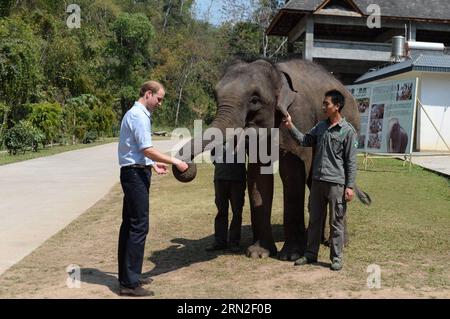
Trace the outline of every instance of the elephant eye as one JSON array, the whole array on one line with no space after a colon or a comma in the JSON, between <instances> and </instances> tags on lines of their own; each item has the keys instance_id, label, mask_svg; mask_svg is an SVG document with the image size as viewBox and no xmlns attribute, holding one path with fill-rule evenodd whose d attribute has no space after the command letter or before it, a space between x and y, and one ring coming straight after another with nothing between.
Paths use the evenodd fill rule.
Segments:
<instances>
[{"instance_id":1,"label":"elephant eye","mask_svg":"<svg viewBox=\"0 0 450 319\"><path fill-rule=\"evenodd\" d=\"M252 104L257 104L259 102L259 98L255 96L253 96L250 101Z\"/></svg>"}]
</instances>

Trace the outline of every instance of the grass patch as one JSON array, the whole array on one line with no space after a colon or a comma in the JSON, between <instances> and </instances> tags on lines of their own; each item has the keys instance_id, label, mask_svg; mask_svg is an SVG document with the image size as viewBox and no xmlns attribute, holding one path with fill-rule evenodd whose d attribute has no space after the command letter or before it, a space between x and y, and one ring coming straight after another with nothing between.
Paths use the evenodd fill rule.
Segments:
<instances>
[{"instance_id":1,"label":"grass patch","mask_svg":"<svg viewBox=\"0 0 450 319\"><path fill-rule=\"evenodd\" d=\"M159 298L313 298L317 297L362 298L409 297L450 298L450 273L448 265L450 246L450 203L449 180L414 166L410 173L397 159L376 159L368 171L359 170L357 180L359 187L369 193L373 200L372 206L366 207L358 202L351 203L348 210L349 218L350 245L345 249L345 266L341 272L331 272L327 267L330 249L321 246L319 259L325 265L308 265L304 267L294 267L292 262L282 262L273 258L252 260L245 257L244 252L237 254L222 252L207 253L203 249L213 241L213 226L215 214L212 165L206 164L199 165L197 178L191 184L181 184L171 176L153 176L151 190L150 231L146 248L146 256L143 270L156 279L151 287ZM0 277L0 298L43 298L117 298L117 270L116 259L118 234L121 218L122 192L119 184L109 194L88 211ZM282 214L282 191L280 178L276 177L272 222L274 235L279 249L283 246ZM77 264L81 266L82 289L68 289L65 284L67 276L65 269L70 264ZM382 290L369 290L366 285L367 266L374 263L381 267ZM247 198L243 216L242 247L250 246L252 239L248 201Z\"/></svg>"}]
</instances>

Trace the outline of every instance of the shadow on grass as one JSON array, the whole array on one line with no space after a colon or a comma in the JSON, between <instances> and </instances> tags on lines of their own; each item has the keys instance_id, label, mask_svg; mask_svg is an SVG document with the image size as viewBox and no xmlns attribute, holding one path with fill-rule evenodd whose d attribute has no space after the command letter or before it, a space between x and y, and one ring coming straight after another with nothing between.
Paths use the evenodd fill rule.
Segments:
<instances>
[{"instance_id":1,"label":"shadow on grass","mask_svg":"<svg viewBox=\"0 0 450 319\"><path fill-rule=\"evenodd\" d=\"M241 229L241 252L233 253L228 250L205 251L205 248L214 242L214 236L213 234L200 239L196 239L176 238L171 240L172 245L162 250L153 252L153 254L147 259L154 263L155 267L150 271L144 274L144 276L154 276L177 270L184 267L187 267L193 264L212 260L221 255L240 255L245 254L245 248L251 245L252 231L250 225L244 225Z\"/></svg>"},{"instance_id":2,"label":"shadow on grass","mask_svg":"<svg viewBox=\"0 0 450 319\"><path fill-rule=\"evenodd\" d=\"M119 294L119 286L117 277L117 273L104 272L100 270L92 268L82 268L81 271L81 278L80 276L81 281L86 283L100 285L108 287L110 291L116 294Z\"/></svg>"},{"instance_id":3,"label":"shadow on grass","mask_svg":"<svg viewBox=\"0 0 450 319\"><path fill-rule=\"evenodd\" d=\"M214 234L200 239L175 238L171 241L174 245L162 250L154 252L148 259L154 263L156 267L142 275L148 277L155 276L177 270L184 267L187 267L193 264L212 260L222 255L245 255L247 247L253 244L252 240L253 236L250 224L242 227L241 251L237 253L233 253L228 250L220 250L208 252L204 249L214 242ZM284 242L284 238L283 225L277 224L272 226L272 230L275 242ZM326 267L330 267L330 264L320 262L315 265ZM277 255L269 258L277 259Z\"/></svg>"},{"instance_id":4,"label":"shadow on grass","mask_svg":"<svg viewBox=\"0 0 450 319\"><path fill-rule=\"evenodd\" d=\"M206 252L205 248L214 242L214 234L200 239L175 238L170 241L173 245L160 251L156 251L147 259L154 263L155 267L151 270L142 274L143 277L151 277L177 270L184 267L188 267L193 264L212 260L222 255L245 255L247 247L253 244L253 233L250 225L243 225L241 233L241 251L236 253L231 252L228 250L221 250ZM92 268L81 268L81 281L87 283L105 286L109 288L111 292L118 294L119 287L117 279L117 273L105 272ZM275 242L284 242L284 236L283 225L277 224L271 226ZM322 262L317 262L312 265L329 268L331 264ZM276 255L270 258L278 259Z\"/></svg>"}]
</instances>

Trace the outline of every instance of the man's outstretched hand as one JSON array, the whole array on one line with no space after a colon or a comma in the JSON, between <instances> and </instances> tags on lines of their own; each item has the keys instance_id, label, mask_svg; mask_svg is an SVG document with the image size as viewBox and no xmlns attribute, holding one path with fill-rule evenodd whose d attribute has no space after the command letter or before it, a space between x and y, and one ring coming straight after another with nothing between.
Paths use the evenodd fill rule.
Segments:
<instances>
[{"instance_id":1,"label":"man's outstretched hand","mask_svg":"<svg viewBox=\"0 0 450 319\"><path fill-rule=\"evenodd\" d=\"M164 175L168 173L168 165L163 163L157 162L156 162L152 165L153 167L153 168L158 175Z\"/></svg>"}]
</instances>

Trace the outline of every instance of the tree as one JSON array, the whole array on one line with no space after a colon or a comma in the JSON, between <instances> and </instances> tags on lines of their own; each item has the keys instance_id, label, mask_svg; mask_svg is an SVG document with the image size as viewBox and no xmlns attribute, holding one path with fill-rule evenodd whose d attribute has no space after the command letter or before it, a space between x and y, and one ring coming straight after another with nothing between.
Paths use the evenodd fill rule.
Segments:
<instances>
[{"instance_id":1,"label":"tree","mask_svg":"<svg viewBox=\"0 0 450 319\"><path fill-rule=\"evenodd\" d=\"M65 36L57 36L48 44L46 54L44 58L45 68L45 76L47 80L48 86L56 88L59 93L55 98L63 105L67 99L73 96L77 96L84 93L92 93L92 85L90 78L85 74L89 72L84 68L87 63L83 58L80 44L74 36L67 35Z\"/></svg>"},{"instance_id":2,"label":"tree","mask_svg":"<svg viewBox=\"0 0 450 319\"><path fill-rule=\"evenodd\" d=\"M11 128L4 133L3 141L10 155L16 155L19 151L25 153L28 148L31 148L32 151L37 151L38 145L44 141L44 134L40 130L33 127L31 123L27 121L20 121Z\"/></svg>"},{"instance_id":3,"label":"tree","mask_svg":"<svg viewBox=\"0 0 450 319\"><path fill-rule=\"evenodd\" d=\"M96 132L97 136L112 136L113 132L112 131L113 126L117 121L116 115L113 111L112 108L104 106L96 105L92 110L91 120L88 126L88 131L92 131Z\"/></svg>"},{"instance_id":4,"label":"tree","mask_svg":"<svg viewBox=\"0 0 450 319\"><path fill-rule=\"evenodd\" d=\"M137 93L138 88L146 76L151 65L151 59L150 44L154 37L154 29L147 17L143 14L133 14L123 13L117 18L112 27L114 38L109 44L108 54L115 59L110 59L110 67L113 71L112 76L114 80L113 87L118 91L122 88L132 86ZM122 116L129 108L128 100L122 95L117 97L121 99Z\"/></svg>"},{"instance_id":5,"label":"tree","mask_svg":"<svg viewBox=\"0 0 450 319\"><path fill-rule=\"evenodd\" d=\"M9 106L5 110L2 131L11 124L13 120L18 120L16 116L21 110L23 104L36 99L39 91L42 78L42 70L40 60L41 43L39 39L34 36L32 31L28 25L23 22L20 18L15 17L11 19L9 18L0 19L0 102Z\"/></svg>"},{"instance_id":6,"label":"tree","mask_svg":"<svg viewBox=\"0 0 450 319\"><path fill-rule=\"evenodd\" d=\"M0 143L0 149L3 142L3 135L6 129L7 125L7 118L10 111L9 107L5 104L0 102L0 141L2 141L2 143Z\"/></svg>"},{"instance_id":7,"label":"tree","mask_svg":"<svg viewBox=\"0 0 450 319\"><path fill-rule=\"evenodd\" d=\"M14 0L3 0L1 1L0 2L0 18L9 16L10 13L13 5Z\"/></svg>"},{"instance_id":8,"label":"tree","mask_svg":"<svg viewBox=\"0 0 450 319\"><path fill-rule=\"evenodd\" d=\"M117 121L117 118L111 106L105 105L95 96L89 94L86 94L70 99L64 107L65 132L71 136L73 144L84 139L89 132L95 133L95 136L111 136L114 125Z\"/></svg>"},{"instance_id":9,"label":"tree","mask_svg":"<svg viewBox=\"0 0 450 319\"><path fill-rule=\"evenodd\" d=\"M276 38L268 38L266 31L278 10L282 5L284 1L276 0L224 0L222 12L226 17L226 22L223 26L229 36L229 43L232 53L240 56L249 57L261 56L266 58L279 57L286 53L283 50L287 41Z\"/></svg>"},{"instance_id":10,"label":"tree","mask_svg":"<svg viewBox=\"0 0 450 319\"><path fill-rule=\"evenodd\" d=\"M63 113L65 125L65 132L72 137L72 144L76 144L78 140L79 141L83 139L89 128L89 124L91 120L92 116L92 110L98 102L97 98L94 96L86 94L68 100L66 105L64 106Z\"/></svg>"},{"instance_id":11,"label":"tree","mask_svg":"<svg viewBox=\"0 0 450 319\"><path fill-rule=\"evenodd\" d=\"M28 118L28 119L33 126L38 129L44 134L46 143L53 144L55 137L57 137L61 130L63 110L59 103L52 103L44 102L30 105L32 110Z\"/></svg>"}]
</instances>

